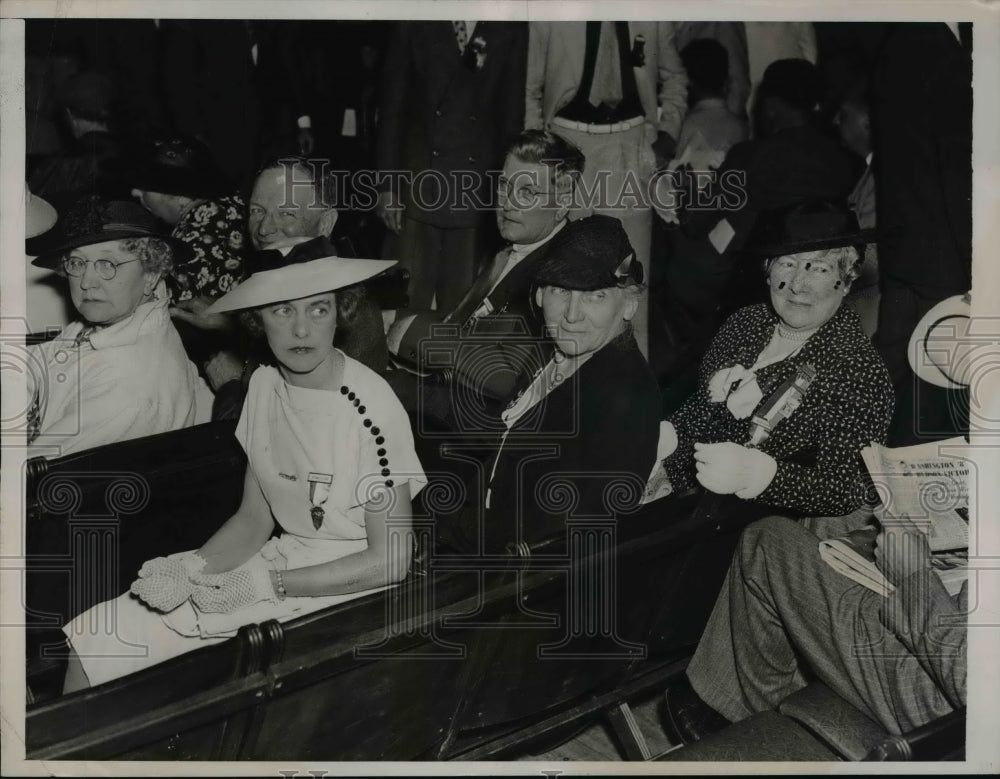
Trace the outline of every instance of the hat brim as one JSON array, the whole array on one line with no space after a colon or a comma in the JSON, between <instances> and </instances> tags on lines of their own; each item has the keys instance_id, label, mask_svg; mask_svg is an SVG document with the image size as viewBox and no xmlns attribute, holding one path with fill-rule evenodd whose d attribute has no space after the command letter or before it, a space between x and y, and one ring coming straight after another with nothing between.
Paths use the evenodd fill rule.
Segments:
<instances>
[{"instance_id":1,"label":"hat brim","mask_svg":"<svg viewBox=\"0 0 1000 779\"><path fill-rule=\"evenodd\" d=\"M807 252L877 243L880 236L879 231L875 229L865 229L854 233L829 237L803 240L781 244L776 244L753 246L748 246L743 250L750 254L762 257L778 257Z\"/></svg>"},{"instance_id":2,"label":"hat brim","mask_svg":"<svg viewBox=\"0 0 1000 779\"><path fill-rule=\"evenodd\" d=\"M54 245L47 245L31 262L36 266L56 270L60 267L61 258L69 250L112 241L131 238L157 238L170 244L174 252L174 266L182 264L191 257L191 249L186 244L167 235L136 228L105 229L98 233L94 233L56 242Z\"/></svg>"},{"instance_id":3,"label":"hat brim","mask_svg":"<svg viewBox=\"0 0 1000 779\"><path fill-rule=\"evenodd\" d=\"M945 325L944 320L970 317L971 308L966 295L957 295L945 299L934 306L923 316L914 329L907 348L908 361L912 370L917 377L933 385L949 389L964 389L966 385L953 381L931 358L927 350L929 334L939 324ZM948 348L936 338L932 346L935 350Z\"/></svg>"},{"instance_id":4,"label":"hat brim","mask_svg":"<svg viewBox=\"0 0 1000 779\"><path fill-rule=\"evenodd\" d=\"M256 273L223 296L208 309L208 313L219 313L254 308L286 300L293 300L347 287L378 275L396 264L396 260L377 260L329 257L289 265L275 269Z\"/></svg>"},{"instance_id":5,"label":"hat brim","mask_svg":"<svg viewBox=\"0 0 1000 779\"><path fill-rule=\"evenodd\" d=\"M57 210L48 202L39 196L31 194L27 199L25 222L25 239L34 238L50 230L55 224L57 220Z\"/></svg>"},{"instance_id":6,"label":"hat brim","mask_svg":"<svg viewBox=\"0 0 1000 779\"><path fill-rule=\"evenodd\" d=\"M196 198L210 198L222 196L227 189L221 179L208 174L192 174L185 171L154 167L139 169L129 174L119 176L123 181L127 179L129 187L137 190L177 196Z\"/></svg>"}]
</instances>

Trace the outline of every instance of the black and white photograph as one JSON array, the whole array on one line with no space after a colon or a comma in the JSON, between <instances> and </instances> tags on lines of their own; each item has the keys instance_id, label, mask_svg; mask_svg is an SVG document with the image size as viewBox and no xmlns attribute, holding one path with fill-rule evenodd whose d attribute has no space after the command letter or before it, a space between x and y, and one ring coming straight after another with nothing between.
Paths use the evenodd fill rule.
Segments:
<instances>
[{"instance_id":1,"label":"black and white photograph","mask_svg":"<svg viewBox=\"0 0 1000 779\"><path fill-rule=\"evenodd\" d=\"M65 776L686 773L994 773L1000 763L1000 524L1000 2L906 2L472 1L5 0L0 10L0 377L2 381L0 677L3 775Z\"/></svg>"}]
</instances>

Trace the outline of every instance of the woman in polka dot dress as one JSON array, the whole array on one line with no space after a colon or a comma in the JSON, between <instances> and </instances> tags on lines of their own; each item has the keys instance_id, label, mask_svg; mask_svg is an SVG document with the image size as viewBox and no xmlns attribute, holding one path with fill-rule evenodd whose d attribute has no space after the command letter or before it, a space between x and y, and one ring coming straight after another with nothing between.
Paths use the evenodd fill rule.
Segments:
<instances>
[{"instance_id":1,"label":"woman in polka dot dress","mask_svg":"<svg viewBox=\"0 0 1000 779\"><path fill-rule=\"evenodd\" d=\"M862 329L855 311L842 303L858 273L859 253L855 247L873 239L871 231L859 231L855 217L845 208L829 203L812 203L769 215L761 224L754 249L764 259L770 302L740 309L723 324L702 361L698 391L662 426L658 453L666 479L676 494L698 483L715 494L736 496L796 516L841 516L856 510L866 498L868 481L859 451L873 441L884 443L893 406L893 393L887 369ZM770 403L777 394L781 403Z\"/></svg>"},{"instance_id":2,"label":"woman in polka dot dress","mask_svg":"<svg viewBox=\"0 0 1000 779\"><path fill-rule=\"evenodd\" d=\"M411 501L426 481L415 452L408 417L389 386L378 375L332 346L336 326L349 322L358 296L351 286L382 271L393 262L331 258L334 250L323 237L285 249L259 252L250 259L252 276L217 302L214 311L241 310L248 329L265 336L276 364L255 371L235 434L249 457L241 507L199 550L147 561L129 591L110 604L101 604L76 618L64 629L74 649L65 686L67 691L108 681L235 634L240 626L270 619L284 620L392 585L407 576L411 551ZM109 613L116 622L115 630L106 629ZM282 533L272 539L276 524Z\"/></svg>"}]
</instances>

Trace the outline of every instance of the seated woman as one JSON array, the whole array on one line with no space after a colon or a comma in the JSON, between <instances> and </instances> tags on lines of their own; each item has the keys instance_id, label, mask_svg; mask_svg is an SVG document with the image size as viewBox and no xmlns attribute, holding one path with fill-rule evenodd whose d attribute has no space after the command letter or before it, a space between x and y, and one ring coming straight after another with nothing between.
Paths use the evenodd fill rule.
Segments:
<instances>
[{"instance_id":1,"label":"seated woman","mask_svg":"<svg viewBox=\"0 0 1000 779\"><path fill-rule=\"evenodd\" d=\"M867 483L859 451L873 441L884 443L893 405L893 393L887 370L862 329L855 311L842 303L858 273L859 255L856 245L865 243L872 233L859 230L853 214L844 207L825 202L797 206L764 219L754 242L755 251L764 257L771 302L740 309L723 324L702 361L698 389L661 429L662 469L651 478L646 497L693 487L695 479L709 491L755 502L794 515L838 516L850 513L864 501Z\"/></svg>"},{"instance_id":2,"label":"seated woman","mask_svg":"<svg viewBox=\"0 0 1000 779\"><path fill-rule=\"evenodd\" d=\"M213 397L186 354L167 310L168 300L164 279L182 251L176 242L158 232L154 219L137 204L90 196L75 202L54 229L40 238L39 254L32 264L61 271L68 279L71 299L79 317L48 342L30 347L32 358L28 374L29 410L29 455L59 456L98 446L183 428L209 419Z\"/></svg>"},{"instance_id":3,"label":"seated woman","mask_svg":"<svg viewBox=\"0 0 1000 779\"><path fill-rule=\"evenodd\" d=\"M249 310L246 315L265 336L276 364L255 370L235 434L249 457L241 507L199 550L145 562L129 593L83 613L64 628L73 648L65 687L67 691L107 681L235 634L240 626L272 619L289 619L403 580L409 570L411 500L426 481L414 450L408 418L387 384L376 374L332 346L336 328L351 317L358 294L349 288L394 264L389 261L333 259L326 239L315 239L295 246L285 257L280 250L261 251L248 258L252 276L214 304L214 311ZM276 525L284 532L271 539ZM116 619L114 631L104 623Z\"/></svg>"},{"instance_id":4,"label":"seated woman","mask_svg":"<svg viewBox=\"0 0 1000 779\"><path fill-rule=\"evenodd\" d=\"M445 544L465 553L502 553L508 543L531 543L565 534L567 520L577 517L614 519L639 507L644 480L655 461L660 404L658 386L634 339L631 323L642 293L642 270L619 219L596 215L571 222L551 239L547 255L535 275L534 300L541 310L552 355L502 412L503 434L487 466L487 492L479 499L471 489L462 512L438 524Z\"/></svg>"},{"instance_id":5,"label":"seated woman","mask_svg":"<svg viewBox=\"0 0 1000 779\"><path fill-rule=\"evenodd\" d=\"M130 176L131 192L147 210L172 228L171 236L190 247L190 257L174 269L169 285L175 305L200 295L215 300L234 287L243 276L243 257L247 213L243 196L228 193L224 177L215 167L210 151L197 141L180 138L168 138L156 142L150 154Z\"/></svg>"}]
</instances>

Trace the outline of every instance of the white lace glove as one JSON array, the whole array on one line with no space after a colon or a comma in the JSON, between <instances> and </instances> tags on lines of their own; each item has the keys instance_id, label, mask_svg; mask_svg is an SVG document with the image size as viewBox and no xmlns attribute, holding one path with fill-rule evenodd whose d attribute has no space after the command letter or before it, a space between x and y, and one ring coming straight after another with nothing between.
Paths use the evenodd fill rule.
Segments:
<instances>
[{"instance_id":1,"label":"white lace glove","mask_svg":"<svg viewBox=\"0 0 1000 779\"><path fill-rule=\"evenodd\" d=\"M695 443L696 478L705 488L719 494L734 494L743 499L751 499L760 495L772 483L777 471L777 462L774 458L759 450L749 448L730 442L712 444Z\"/></svg>"},{"instance_id":2,"label":"white lace glove","mask_svg":"<svg viewBox=\"0 0 1000 779\"><path fill-rule=\"evenodd\" d=\"M194 604L203 612L230 613L238 609L263 601L273 602L277 600L270 574L270 570L262 567L251 568L216 574L201 575L193 577L194 588L191 597Z\"/></svg>"},{"instance_id":3,"label":"white lace glove","mask_svg":"<svg viewBox=\"0 0 1000 779\"><path fill-rule=\"evenodd\" d=\"M193 590L190 578L204 568L206 561L198 554L194 552L168 558L160 557L144 562L138 573L138 578L130 585L130 591L152 608L164 612L172 611L189 598Z\"/></svg>"}]
</instances>

